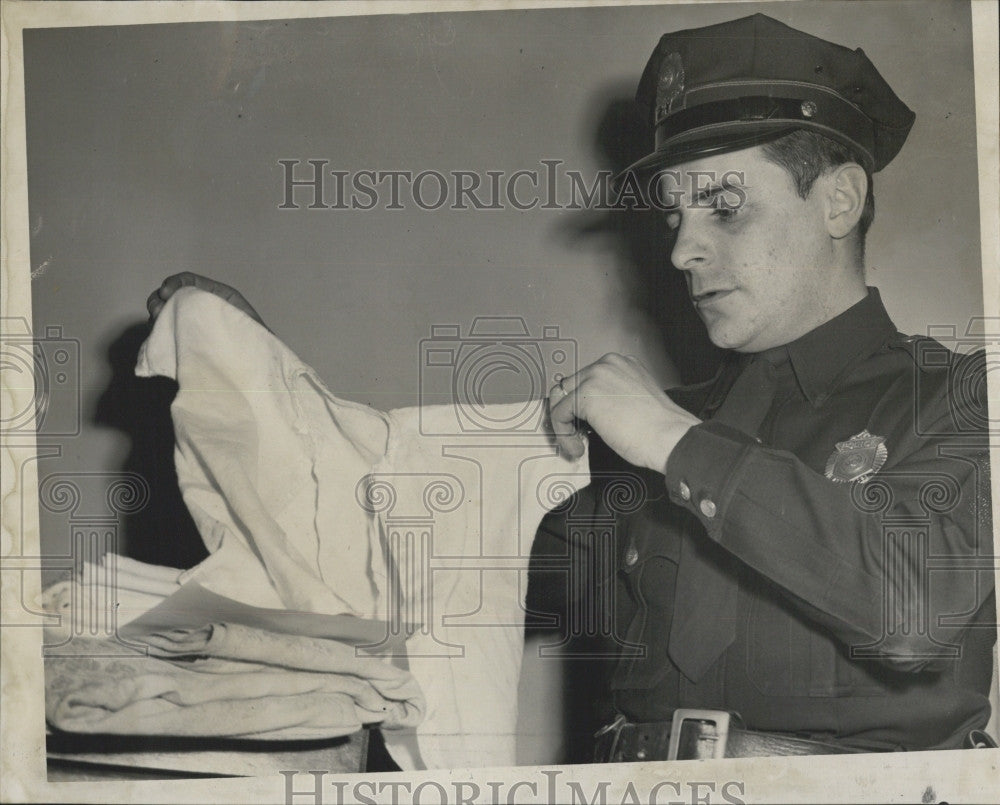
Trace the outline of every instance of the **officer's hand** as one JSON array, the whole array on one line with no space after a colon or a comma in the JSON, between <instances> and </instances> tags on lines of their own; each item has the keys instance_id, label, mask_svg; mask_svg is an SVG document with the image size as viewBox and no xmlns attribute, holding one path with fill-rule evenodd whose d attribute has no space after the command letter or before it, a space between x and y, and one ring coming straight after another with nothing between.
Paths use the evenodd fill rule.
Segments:
<instances>
[{"instance_id":1,"label":"officer's hand","mask_svg":"<svg viewBox=\"0 0 1000 805\"><path fill-rule=\"evenodd\" d=\"M168 299L180 288L186 286L192 286L212 293L220 297L248 315L262 325L266 326L257 312L236 289L207 277L190 272L183 272L167 277L161 284L148 298L146 304L151 320L155 320Z\"/></svg>"},{"instance_id":2,"label":"officer's hand","mask_svg":"<svg viewBox=\"0 0 1000 805\"><path fill-rule=\"evenodd\" d=\"M582 438L576 434L576 420L585 420L614 451L631 464L663 472L670 454L687 430L701 421L673 403L644 366L637 359L612 353L565 379L550 391L549 402L552 426L561 449L572 458L581 457L584 448Z\"/></svg>"}]
</instances>

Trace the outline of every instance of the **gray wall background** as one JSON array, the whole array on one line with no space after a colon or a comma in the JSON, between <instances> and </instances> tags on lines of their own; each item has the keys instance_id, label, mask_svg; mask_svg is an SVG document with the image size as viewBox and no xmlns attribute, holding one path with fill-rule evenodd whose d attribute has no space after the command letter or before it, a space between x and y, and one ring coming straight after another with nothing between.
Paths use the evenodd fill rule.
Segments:
<instances>
[{"instance_id":1,"label":"gray wall background","mask_svg":"<svg viewBox=\"0 0 1000 805\"><path fill-rule=\"evenodd\" d=\"M24 34L33 310L36 333L53 324L80 343L81 433L58 441L60 456L39 460L39 473L136 470L150 478L155 494L148 511L125 524L125 550L140 559L189 565L200 553L170 494L168 387L129 378L136 347L144 335L144 300L166 275L189 269L240 287L272 328L342 396L383 408L417 403L421 341L436 323L468 325L476 315L522 316L533 334L552 324L577 344L580 366L612 350L640 355L667 385L706 372L713 357L679 293L670 268L635 216L614 218L580 210L384 210L283 210L283 159L327 159L331 169L517 171L553 158L589 176L642 150L628 104L648 55L663 31L718 22L760 10L803 30L864 50L918 117L902 155L875 179L877 215L868 244L869 282L879 287L899 328L915 333L941 323L963 328L982 311L971 31L967 4L931 2L787 3L426 14L357 18L42 29ZM66 551L66 519L42 509L43 552Z\"/></svg>"}]
</instances>

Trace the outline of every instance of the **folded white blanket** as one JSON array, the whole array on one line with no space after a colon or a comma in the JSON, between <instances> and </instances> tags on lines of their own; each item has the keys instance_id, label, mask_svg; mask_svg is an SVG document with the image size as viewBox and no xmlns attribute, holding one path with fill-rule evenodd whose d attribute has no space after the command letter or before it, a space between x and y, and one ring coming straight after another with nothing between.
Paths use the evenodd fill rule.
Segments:
<instances>
[{"instance_id":1,"label":"folded white blanket","mask_svg":"<svg viewBox=\"0 0 1000 805\"><path fill-rule=\"evenodd\" d=\"M390 728L412 726L422 720L422 695L411 675L378 659L357 654L353 646L333 640L283 635L233 624L213 624L201 629L147 635L151 656L100 656L107 652L107 641L85 638L72 641L76 656L53 657L46 660L46 720L65 731L90 733L213 736L260 739L306 739L335 737L354 733L367 723L381 723Z\"/></svg>"},{"instance_id":2,"label":"folded white blanket","mask_svg":"<svg viewBox=\"0 0 1000 805\"><path fill-rule=\"evenodd\" d=\"M522 655L526 570L535 529L558 491L577 489L589 482L586 457L571 462L560 456L541 416L535 433L447 434L456 414L450 405L383 412L336 398L315 374L268 331L218 297L186 287L170 298L141 352L136 373L174 377L181 387L171 409L177 438L176 462L181 491L212 556L182 576L218 593L252 605L379 618L392 625L417 624L407 643L407 661L427 700L427 714L414 735L401 731L386 734L390 751L404 769L513 764L518 674ZM485 408L483 414L496 422L511 421L525 406L520 404Z\"/></svg>"}]
</instances>

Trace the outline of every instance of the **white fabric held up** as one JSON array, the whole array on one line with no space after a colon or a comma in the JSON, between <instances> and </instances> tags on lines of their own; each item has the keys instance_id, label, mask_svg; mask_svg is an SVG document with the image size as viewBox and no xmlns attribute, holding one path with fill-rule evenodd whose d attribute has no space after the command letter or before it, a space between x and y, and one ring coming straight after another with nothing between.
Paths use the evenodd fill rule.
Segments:
<instances>
[{"instance_id":1,"label":"white fabric held up","mask_svg":"<svg viewBox=\"0 0 1000 805\"><path fill-rule=\"evenodd\" d=\"M548 431L541 400L536 420L524 425L524 403L490 406L475 412L497 426L472 433L456 428L454 405L398 409L386 413L334 397L317 375L272 334L220 298L192 288L182 288L166 304L138 358L137 375L174 377L181 388L171 408L177 441L175 457L181 491L211 555L181 577L248 604L383 619L393 628L413 624L405 659L427 698L427 716L415 730L385 732L391 754L404 769L470 767L514 764L517 687L522 654L526 571L535 530L546 510L589 482L587 456L572 462L560 456ZM503 423L517 420L518 428L502 433Z\"/></svg>"}]
</instances>

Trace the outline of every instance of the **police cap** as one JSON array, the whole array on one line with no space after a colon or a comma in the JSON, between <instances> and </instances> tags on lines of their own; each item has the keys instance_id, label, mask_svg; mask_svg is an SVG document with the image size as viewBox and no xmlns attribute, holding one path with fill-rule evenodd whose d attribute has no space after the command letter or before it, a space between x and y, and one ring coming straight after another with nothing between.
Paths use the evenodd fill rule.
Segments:
<instances>
[{"instance_id":1,"label":"police cap","mask_svg":"<svg viewBox=\"0 0 1000 805\"><path fill-rule=\"evenodd\" d=\"M637 101L655 130L655 152L633 164L627 171L650 172L711 154L737 150L766 142L797 129L810 129L854 148L866 168L874 173L889 163L901 148L914 121L914 113L899 99L861 49L853 50L801 32L765 15L757 14L728 22L664 34L645 68L637 93Z\"/></svg>"}]
</instances>

